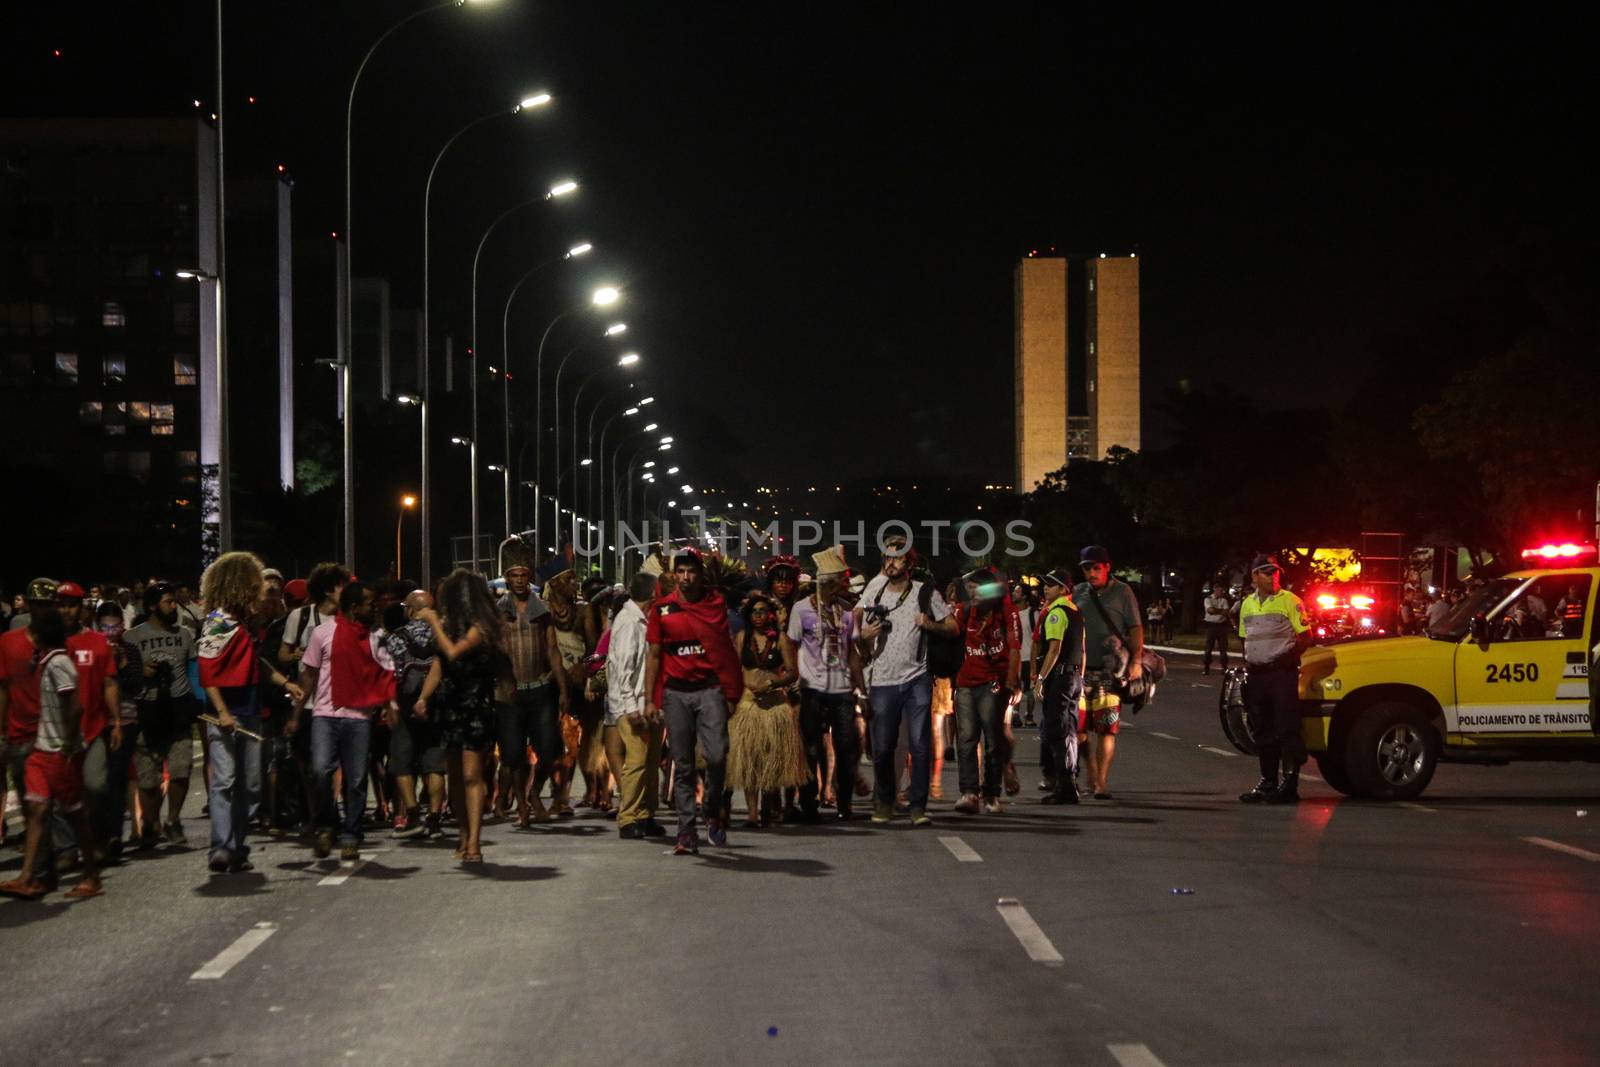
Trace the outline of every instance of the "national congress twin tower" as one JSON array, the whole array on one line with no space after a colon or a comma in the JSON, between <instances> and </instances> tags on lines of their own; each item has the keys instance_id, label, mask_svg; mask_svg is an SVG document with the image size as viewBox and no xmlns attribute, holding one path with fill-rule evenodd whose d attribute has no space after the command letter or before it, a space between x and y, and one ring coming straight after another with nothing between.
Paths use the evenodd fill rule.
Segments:
<instances>
[{"instance_id":1,"label":"national congress twin tower","mask_svg":"<svg viewBox=\"0 0 1600 1067\"><path fill-rule=\"evenodd\" d=\"M1015 270L1015 489L1026 494L1049 473L1071 462L1103 458L1110 447L1140 448L1140 367L1139 264L1135 255L1029 255L1019 261Z\"/></svg>"}]
</instances>

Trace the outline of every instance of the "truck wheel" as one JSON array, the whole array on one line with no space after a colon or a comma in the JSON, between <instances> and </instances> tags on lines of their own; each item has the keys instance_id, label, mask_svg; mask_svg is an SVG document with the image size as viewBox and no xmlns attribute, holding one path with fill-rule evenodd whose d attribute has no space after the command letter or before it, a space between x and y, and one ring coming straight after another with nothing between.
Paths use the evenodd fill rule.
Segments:
<instances>
[{"instance_id":1,"label":"truck wheel","mask_svg":"<svg viewBox=\"0 0 1600 1067\"><path fill-rule=\"evenodd\" d=\"M1342 758L1332 752L1315 753L1315 759L1321 776L1328 785L1344 795L1357 796Z\"/></svg>"},{"instance_id":2,"label":"truck wheel","mask_svg":"<svg viewBox=\"0 0 1600 1067\"><path fill-rule=\"evenodd\" d=\"M1349 729L1343 762L1354 795L1389 801L1409 800L1423 794L1437 767L1440 743L1426 716L1415 707L1402 703L1380 703L1360 711Z\"/></svg>"}]
</instances>

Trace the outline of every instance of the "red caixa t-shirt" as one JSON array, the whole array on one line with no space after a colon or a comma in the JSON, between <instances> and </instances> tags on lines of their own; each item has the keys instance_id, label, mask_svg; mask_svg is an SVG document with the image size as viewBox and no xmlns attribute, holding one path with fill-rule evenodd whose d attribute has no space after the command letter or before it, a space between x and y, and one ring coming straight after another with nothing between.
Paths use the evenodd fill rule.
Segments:
<instances>
[{"instance_id":1,"label":"red caixa t-shirt","mask_svg":"<svg viewBox=\"0 0 1600 1067\"><path fill-rule=\"evenodd\" d=\"M109 728L110 720L105 698L105 681L114 669L113 653L106 635L93 630L81 629L66 639L66 648L76 667L83 710L81 722L82 739L87 744Z\"/></svg>"},{"instance_id":2,"label":"red caixa t-shirt","mask_svg":"<svg viewBox=\"0 0 1600 1067\"><path fill-rule=\"evenodd\" d=\"M7 720L7 742L12 745L25 745L32 742L37 732L40 714L40 703L38 681L33 660L36 648L25 627L0 634L0 681L6 683L9 693Z\"/></svg>"},{"instance_id":3,"label":"red caixa t-shirt","mask_svg":"<svg viewBox=\"0 0 1600 1067\"><path fill-rule=\"evenodd\" d=\"M959 605L956 615L959 629L964 638L965 656L955 680L956 687L969 687L1007 681L1010 652L1021 648L1020 615L1008 598L984 618L969 605Z\"/></svg>"}]
</instances>

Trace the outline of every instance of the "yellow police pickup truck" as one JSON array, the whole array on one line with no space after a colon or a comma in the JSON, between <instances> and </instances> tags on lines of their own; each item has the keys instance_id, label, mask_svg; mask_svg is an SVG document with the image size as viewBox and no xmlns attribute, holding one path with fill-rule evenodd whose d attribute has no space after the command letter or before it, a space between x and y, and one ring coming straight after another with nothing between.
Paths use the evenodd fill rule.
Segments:
<instances>
[{"instance_id":1,"label":"yellow police pickup truck","mask_svg":"<svg viewBox=\"0 0 1600 1067\"><path fill-rule=\"evenodd\" d=\"M1358 640L1312 648L1304 654L1299 682L1305 741L1327 783L1348 796L1407 801L1424 793L1440 761L1491 764L1528 760L1600 760L1600 740L1593 717L1588 673L1597 636L1595 596L1600 567L1553 567L1517 572L1474 588L1424 635ZM1253 749L1237 680L1222 695L1223 727L1235 745L1248 752Z\"/></svg>"}]
</instances>

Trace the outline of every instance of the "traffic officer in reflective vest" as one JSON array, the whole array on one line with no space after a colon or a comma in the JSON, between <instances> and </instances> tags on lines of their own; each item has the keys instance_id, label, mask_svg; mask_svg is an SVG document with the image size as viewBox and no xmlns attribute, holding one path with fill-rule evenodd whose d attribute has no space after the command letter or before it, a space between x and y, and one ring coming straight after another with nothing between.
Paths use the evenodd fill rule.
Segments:
<instances>
[{"instance_id":1,"label":"traffic officer in reflective vest","mask_svg":"<svg viewBox=\"0 0 1600 1067\"><path fill-rule=\"evenodd\" d=\"M1281 569L1270 557L1258 556L1251 565L1254 590L1240 605L1240 630L1249 673L1243 696L1252 734L1257 741L1261 778L1255 788L1239 797L1245 803L1297 803L1299 769L1307 757L1301 730L1298 690L1300 655L1312 643L1301 600L1294 593L1281 589ZM1284 774L1279 782L1280 763Z\"/></svg>"}]
</instances>

